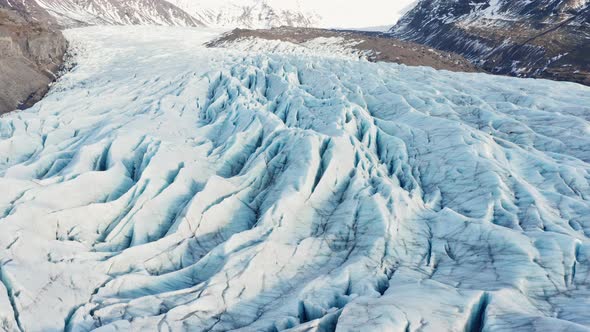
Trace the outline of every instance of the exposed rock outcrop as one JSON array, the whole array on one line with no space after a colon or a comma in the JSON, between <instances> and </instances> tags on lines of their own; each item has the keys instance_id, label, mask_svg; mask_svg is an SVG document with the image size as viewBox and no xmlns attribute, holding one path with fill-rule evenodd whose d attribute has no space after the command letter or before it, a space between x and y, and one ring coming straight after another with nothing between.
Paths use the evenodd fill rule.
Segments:
<instances>
[{"instance_id":1,"label":"exposed rock outcrop","mask_svg":"<svg viewBox=\"0 0 590 332\"><path fill-rule=\"evenodd\" d=\"M63 64L63 58L67 47L67 43L61 32L57 29L54 21L42 9L30 2L24 2L0 0L0 114L29 107L42 98L48 90L50 83L56 79L56 75Z\"/></svg>"}]
</instances>

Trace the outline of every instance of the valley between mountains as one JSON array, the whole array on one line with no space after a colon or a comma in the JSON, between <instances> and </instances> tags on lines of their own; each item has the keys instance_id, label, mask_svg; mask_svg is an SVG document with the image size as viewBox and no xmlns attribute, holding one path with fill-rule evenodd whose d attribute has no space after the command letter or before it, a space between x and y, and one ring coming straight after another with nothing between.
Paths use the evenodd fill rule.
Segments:
<instances>
[{"instance_id":1,"label":"valley between mountains","mask_svg":"<svg viewBox=\"0 0 590 332\"><path fill-rule=\"evenodd\" d=\"M32 107L0 118L0 330L11 331L578 331L590 331L590 88L580 84L446 71L388 63L372 63L337 43L293 53L294 45L280 40L236 49L204 46L221 36L222 30L178 27L104 26L64 30L70 49L69 70L54 83L46 97Z\"/></svg>"}]
</instances>

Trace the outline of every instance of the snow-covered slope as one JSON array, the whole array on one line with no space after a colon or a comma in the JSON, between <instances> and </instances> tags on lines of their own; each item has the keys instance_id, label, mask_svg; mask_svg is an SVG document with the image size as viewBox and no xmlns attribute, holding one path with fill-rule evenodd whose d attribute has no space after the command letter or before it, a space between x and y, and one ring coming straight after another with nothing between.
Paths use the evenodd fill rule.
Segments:
<instances>
[{"instance_id":1,"label":"snow-covered slope","mask_svg":"<svg viewBox=\"0 0 590 332\"><path fill-rule=\"evenodd\" d=\"M49 0L30 0L35 1L57 19L63 26L92 25L155 25L178 26L203 26L202 22L183 11L177 7L164 0Z\"/></svg>"},{"instance_id":2,"label":"snow-covered slope","mask_svg":"<svg viewBox=\"0 0 590 332\"><path fill-rule=\"evenodd\" d=\"M254 28L265 28L281 26L339 28L350 28L377 31L384 31L389 29L398 19L415 5L416 0L368 0L362 1L318 0L166 0L211 26Z\"/></svg>"},{"instance_id":3,"label":"snow-covered slope","mask_svg":"<svg viewBox=\"0 0 590 332\"><path fill-rule=\"evenodd\" d=\"M216 33L183 28L97 27L65 31L76 52L74 69L59 80L47 98L29 110L0 117L0 327L9 331L94 330L231 331L590 331L590 103L590 89L581 85L473 74L456 74L429 69L301 54L295 56L208 49L200 45Z\"/></svg>"},{"instance_id":4,"label":"snow-covered slope","mask_svg":"<svg viewBox=\"0 0 590 332\"><path fill-rule=\"evenodd\" d=\"M317 25L321 17L311 11L305 11L296 3L275 1L271 3L267 0L214 1L210 0L124 0L32 0L36 1L62 24L67 27L82 25L154 25L177 26L203 26L233 28L237 27L248 28L266 28L280 26L296 26L305 27Z\"/></svg>"},{"instance_id":5,"label":"snow-covered slope","mask_svg":"<svg viewBox=\"0 0 590 332\"><path fill-rule=\"evenodd\" d=\"M45 8L65 26L94 25L154 25L195 26L206 25L210 27L238 28L268 28L282 26L300 27L355 28L386 29L375 27L390 25L409 9L408 5L413 3L413 0L398 0L394 2L382 0L368 0L362 3L350 1L328 0L317 1L313 0L25 0L29 2L36 2Z\"/></svg>"},{"instance_id":6,"label":"snow-covered slope","mask_svg":"<svg viewBox=\"0 0 590 332\"><path fill-rule=\"evenodd\" d=\"M182 9L193 16L204 22L207 26L218 27L266 28L282 26L289 26L304 27L317 26L322 18L311 10L304 10L299 1L243 0L222 1L218 0L166 0Z\"/></svg>"}]
</instances>

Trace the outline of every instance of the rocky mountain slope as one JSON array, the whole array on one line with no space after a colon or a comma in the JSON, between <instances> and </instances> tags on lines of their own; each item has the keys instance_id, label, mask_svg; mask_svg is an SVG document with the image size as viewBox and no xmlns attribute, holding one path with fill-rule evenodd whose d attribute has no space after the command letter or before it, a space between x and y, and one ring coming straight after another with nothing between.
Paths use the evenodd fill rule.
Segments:
<instances>
[{"instance_id":1,"label":"rocky mountain slope","mask_svg":"<svg viewBox=\"0 0 590 332\"><path fill-rule=\"evenodd\" d=\"M180 26L203 26L202 22L175 6L163 0L127 0L123 1L117 0L33 0L35 1L57 19L62 26L69 27L83 25L155 25Z\"/></svg>"},{"instance_id":2,"label":"rocky mountain slope","mask_svg":"<svg viewBox=\"0 0 590 332\"><path fill-rule=\"evenodd\" d=\"M13 0L0 0L0 114L11 111L17 108L27 108L37 101L47 92L49 83L55 80L57 72L61 67L66 49L66 40L58 30L55 21L41 8L31 1Z\"/></svg>"},{"instance_id":3,"label":"rocky mountain slope","mask_svg":"<svg viewBox=\"0 0 590 332\"><path fill-rule=\"evenodd\" d=\"M47 97L30 109L0 117L0 330L15 331L231 331L348 332L369 331L478 331L590 332L590 87L564 82L513 78L476 73L459 73L385 63L373 63L344 55L257 53L202 46L217 36L207 29L127 26L123 27L90 27L65 31L78 64L58 81Z\"/></svg>"},{"instance_id":4,"label":"rocky mountain slope","mask_svg":"<svg viewBox=\"0 0 590 332\"><path fill-rule=\"evenodd\" d=\"M489 72L526 77L536 77L572 81L590 85L590 8L588 0L542 0L536 1L514 0L484 0L470 1L422 0L390 31L397 37L426 44L444 50L455 52L463 55Z\"/></svg>"}]
</instances>

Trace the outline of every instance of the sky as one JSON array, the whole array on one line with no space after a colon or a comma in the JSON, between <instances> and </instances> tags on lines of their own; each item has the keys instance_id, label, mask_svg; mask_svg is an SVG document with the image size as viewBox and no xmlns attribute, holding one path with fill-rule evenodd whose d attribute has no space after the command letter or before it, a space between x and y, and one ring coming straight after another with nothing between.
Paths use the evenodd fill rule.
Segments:
<instances>
[{"instance_id":1,"label":"sky","mask_svg":"<svg viewBox=\"0 0 590 332\"><path fill-rule=\"evenodd\" d=\"M397 21L416 1L414 0L300 0L302 8L313 10L323 17L323 23L326 27L349 28L359 28L379 26L393 26ZM342 26L342 22L347 22L347 26ZM293 1L295 0L282 0L284 2Z\"/></svg>"}]
</instances>

